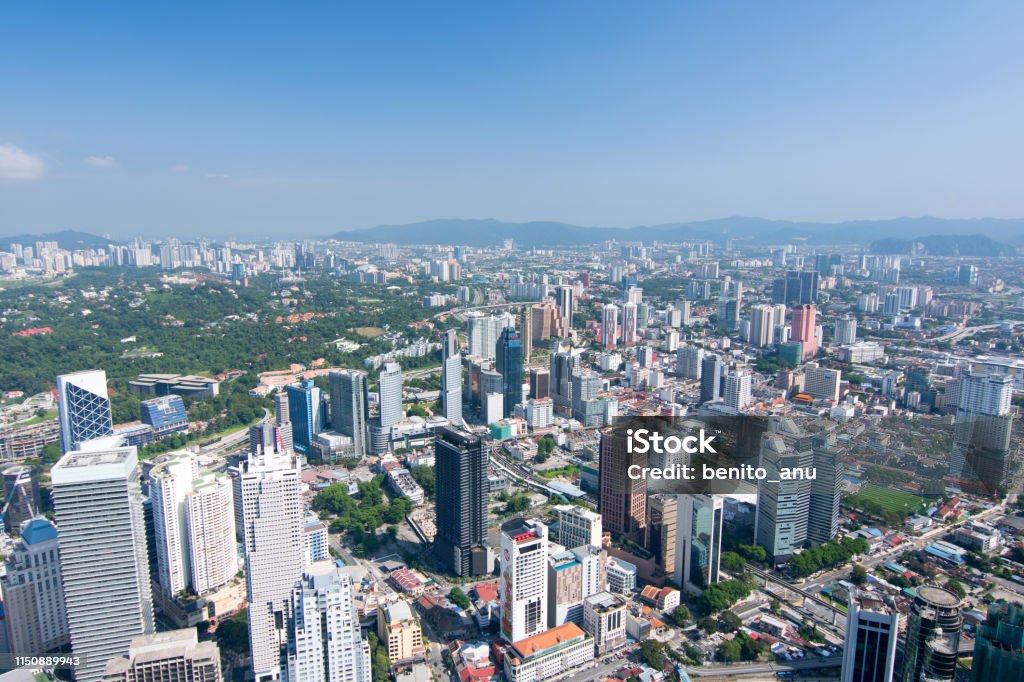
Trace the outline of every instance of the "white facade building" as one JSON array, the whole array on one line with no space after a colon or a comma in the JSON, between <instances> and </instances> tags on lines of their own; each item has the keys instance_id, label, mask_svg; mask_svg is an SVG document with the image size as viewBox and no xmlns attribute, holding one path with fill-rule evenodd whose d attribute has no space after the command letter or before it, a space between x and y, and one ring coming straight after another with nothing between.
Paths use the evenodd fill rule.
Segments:
<instances>
[{"instance_id":1,"label":"white facade building","mask_svg":"<svg viewBox=\"0 0 1024 682\"><path fill-rule=\"evenodd\" d=\"M501 525L501 578L499 584L500 601L502 610L501 623L501 633L507 642L516 642L543 632L547 627L548 547L547 527L539 521L517 518Z\"/></svg>"}]
</instances>

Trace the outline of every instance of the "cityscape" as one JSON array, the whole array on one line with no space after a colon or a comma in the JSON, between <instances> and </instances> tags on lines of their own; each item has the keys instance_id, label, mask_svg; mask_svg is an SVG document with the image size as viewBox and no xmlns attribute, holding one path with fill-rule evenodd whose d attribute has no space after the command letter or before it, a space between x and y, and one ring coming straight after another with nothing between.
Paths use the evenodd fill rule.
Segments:
<instances>
[{"instance_id":1,"label":"cityscape","mask_svg":"<svg viewBox=\"0 0 1024 682\"><path fill-rule=\"evenodd\" d=\"M888 2L467 2L131 3L8 3L0 14L0 682L1024 682L1024 133L1024 2Z\"/></svg>"},{"instance_id":2,"label":"cityscape","mask_svg":"<svg viewBox=\"0 0 1024 682\"><path fill-rule=\"evenodd\" d=\"M517 245L513 236L488 247L327 239L271 243L174 239L120 243L80 234L94 244L8 241L3 252L3 411L4 631L8 652L59 661L33 674L81 681L154 679L361 680L688 680L705 679L978 680L1024 672L1024 503L1018 411L1024 394L1024 266L1017 255L960 256L890 253L889 245L763 244L736 238L602 242L559 249ZM728 492L675 493L628 474L630 465L667 466L691 462L689 454L637 454L616 424L648 418L736 431L735 464L768 472ZM813 477L786 481L780 470L803 466Z\"/></svg>"}]
</instances>

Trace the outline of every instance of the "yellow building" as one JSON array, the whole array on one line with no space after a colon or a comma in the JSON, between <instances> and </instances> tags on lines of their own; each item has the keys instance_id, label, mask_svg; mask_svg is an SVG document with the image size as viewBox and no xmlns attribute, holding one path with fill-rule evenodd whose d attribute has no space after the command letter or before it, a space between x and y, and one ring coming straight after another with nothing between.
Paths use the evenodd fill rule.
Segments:
<instances>
[{"instance_id":1,"label":"yellow building","mask_svg":"<svg viewBox=\"0 0 1024 682\"><path fill-rule=\"evenodd\" d=\"M381 604L378 608L378 636L382 644L386 646L389 659L393 663L421 659L425 654L421 626L413 614L409 602L401 601L390 604Z\"/></svg>"}]
</instances>

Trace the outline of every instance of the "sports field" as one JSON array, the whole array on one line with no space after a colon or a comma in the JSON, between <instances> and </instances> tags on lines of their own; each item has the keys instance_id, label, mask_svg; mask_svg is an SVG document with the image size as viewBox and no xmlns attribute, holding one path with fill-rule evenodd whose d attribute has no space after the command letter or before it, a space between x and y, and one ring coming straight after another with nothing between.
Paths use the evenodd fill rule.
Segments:
<instances>
[{"instance_id":1,"label":"sports field","mask_svg":"<svg viewBox=\"0 0 1024 682\"><path fill-rule=\"evenodd\" d=\"M858 490L857 497L861 499L873 501L880 505L884 511L900 512L904 514L916 511L922 503L922 498L914 494L871 483L866 483Z\"/></svg>"}]
</instances>

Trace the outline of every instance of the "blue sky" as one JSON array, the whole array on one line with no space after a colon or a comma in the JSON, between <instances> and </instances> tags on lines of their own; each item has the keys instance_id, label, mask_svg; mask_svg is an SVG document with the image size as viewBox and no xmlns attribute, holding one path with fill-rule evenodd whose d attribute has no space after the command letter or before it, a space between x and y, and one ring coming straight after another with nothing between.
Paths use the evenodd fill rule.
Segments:
<instances>
[{"instance_id":1,"label":"blue sky","mask_svg":"<svg viewBox=\"0 0 1024 682\"><path fill-rule=\"evenodd\" d=\"M342 229L443 217L491 217L508 220L550 219L589 225L622 226L739 215L825 221L910 215L1024 217L1021 165L1024 154L1023 2L593 2L498 3L167 3L14 3L0 14L0 234L76 229L114 235L319 235Z\"/></svg>"}]
</instances>

